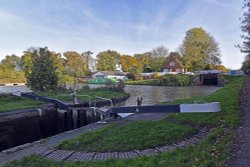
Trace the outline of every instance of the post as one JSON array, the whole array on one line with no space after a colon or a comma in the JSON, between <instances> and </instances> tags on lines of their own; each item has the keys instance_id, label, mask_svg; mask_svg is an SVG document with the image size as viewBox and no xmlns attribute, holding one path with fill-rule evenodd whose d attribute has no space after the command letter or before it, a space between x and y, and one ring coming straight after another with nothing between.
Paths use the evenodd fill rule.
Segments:
<instances>
[{"instance_id":1,"label":"post","mask_svg":"<svg viewBox=\"0 0 250 167\"><path fill-rule=\"evenodd\" d=\"M72 94L73 100L73 104L79 104L77 98L76 90L74 90L74 92Z\"/></svg>"},{"instance_id":2,"label":"post","mask_svg":"<svg viewBox=\"0 0 250 167\"><path fill-rule=\"evenodd\" d=\"M139 96L137 98L137 106L141 106L142 104L142 98L143 97Z\"/></svg>"}]
</instances>

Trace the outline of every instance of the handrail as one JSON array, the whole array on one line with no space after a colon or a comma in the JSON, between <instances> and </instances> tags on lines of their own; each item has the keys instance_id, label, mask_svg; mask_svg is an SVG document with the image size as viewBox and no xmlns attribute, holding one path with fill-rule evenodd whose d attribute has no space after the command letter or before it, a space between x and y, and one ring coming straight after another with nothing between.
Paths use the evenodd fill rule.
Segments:
<instances>
[{"instance_id":1,"label":"handrail","mask_svg":"<svg viewBox=\"0 0 250 167\"><path fill-rule=\"evenodd\" d=\"M88 97L89 99L88 103L89 101L89 106L90 108L92 103L91 100L91 96L87 95L77 95L79 94L75 95L78 97L79 96ZM60 94L55 97L64 96L72 96L72 94Z\"/></svg>"},{"instance_id":2,"label":"handrail","mask_svg":"<svg viewBox=\"0 0 250 167\"><path fill-rule=\"evenodd\" d=\"M113 103L112 99L105 98L96 96L96 98L102 99L110 102L111 108L113 108Z\"/></svg>"}]
</instances>

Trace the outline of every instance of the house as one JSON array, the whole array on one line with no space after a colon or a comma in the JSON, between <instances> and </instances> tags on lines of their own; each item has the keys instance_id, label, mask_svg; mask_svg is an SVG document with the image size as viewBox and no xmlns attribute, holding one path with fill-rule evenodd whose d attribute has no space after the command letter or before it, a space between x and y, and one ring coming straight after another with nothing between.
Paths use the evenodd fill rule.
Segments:
<instances>
[{"instance_id":1,"label":"house","mask_svg":"<svg viewBox=\"0 0 250 167\"><path fill-rule=\"evenodd\" d=\"M171 52L169 56L167 57L165 62L163 66L163 73L184 73L185 71L183 66L179 59L180 55L176 52Z\"/></svg>"},{"instance_id":2,"label":"house","mask_svg":"<svg viewBox=\"0 0 250 167\"><path fill-rule=\"evenodd\" d=\"M117 71L99 71L92 75L92 78L102 78L113 79L117 79L117 80L119 79L125 81L128 79L126 75L128 74L123 72Z\"/></svg>"}]
</instances>

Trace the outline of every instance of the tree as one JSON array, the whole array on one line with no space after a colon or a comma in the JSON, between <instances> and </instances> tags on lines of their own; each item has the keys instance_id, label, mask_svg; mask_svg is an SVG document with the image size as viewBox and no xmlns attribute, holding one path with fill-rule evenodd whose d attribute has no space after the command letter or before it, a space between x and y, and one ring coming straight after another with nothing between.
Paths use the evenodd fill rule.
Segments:
<instances>
[{"instance_id":1,"label":"tree","mask_svg":"<svg viewBox=\"0 0 250 167\"><path fill-rule=\"evenodd\" d=\"M3 79L8 79L8 82L12 82L9 80L20 80L18 81L25 82L24 73L25 72L21 71L21 58L13 54L12 56L8 55L1 61L0 66L0 78Z\"/></svg>"},{"instance_id":2,"label":"tree","mask_svg":"<svg viewBox=\"0 0 250 167\"><path fill-rule=\"evenodd\" d=\"M240 49L242 53L245 53L249 58L250 56L250 0L244 0L243 8L244 10L243 14L243 18L241 18L241 30L243 33L241 36L241 37L243 40L243 41L242 45L237 45Z\"/></svg>"},{"instance_id":3,"label":"tree","mask_svg":"<svg viewBox=\"0 0 250 167\"><path fill-rule=\"evenodd\" d=\"M246 72L247 71L249 71L250 69L250 57L248 55L244 58L246 59L243 61L241 69Z\"/></svg>"},{"instance_id":4,"label":"tree","mask_svg":"<svg viewBox=\"0 0 250 167\"><path fill-rule=\"evenodd\" d=\"M91 75L91 67L93 63L93 58L90 56L94 53L90 51L87 51L81 54L81 55L83 58L85 62L85 66L86 72L87 75Z\"/></svg>"},{"instance_id":5,"label":"tree","mask_svg":"<svg viewBox=\"0 0 250 167\"><path fill-rule=\"evenodd\" d=\"M51 57L54 63L54 65L56 69L56 74L58 77L58 84L60 85L64 85L69 82L66 81L68 80L64 78L66 77L65 70L65 64L66 64L65 62L66 60L62 58L62 57L61 53L51 52Z\"/></svg>"},{"instance_id":6,"label":"tree","mask_svg":"<svg viewBox=\"0 0 250 167\"><path fill-rule=\"evenodd\" d=\"M201 70L206 68L214 68L212 67L218 65L221 63L220 58L220 51L217 43L212 36L209 35L206 31L201 28L192 28L186 32L186 34L185 38L181 47L181 51L183 55L183 62L184 66L190 71L191 70L197 71L195 70Z\"/></svg>"},{"instance_id":7,"label":"tree","mask_svg":"<svg viewBox=\"0 0 250 167\"><path fill-rule=\"evenodd\" d=\"M161 71L163 64L165 60L168 55L168 49L163 46L160 46L154 49L150 52L149 53L150 57L149 61L149 65L150 67L154 72Z\"/></svg>"},{"instance_id":8,"label":"tree","mask_svg":"<svg viewBox=\"0 0 250 167\"><path fill-rule=\"evenodd\" d=\"M79 53L72 51L67 51L69 52L64 52L63 54L66 59L65 64L65 73L69 75L70 76L75 78L84 76L86 73L86 64L84 59Z\"/></svg>"},{"instance_id":9,"label":"tree","mask_svg":"<svg viewBox=\"0 0 250 167\"><path fill-rule=\"evenodd\" d=\"M15 70L20 70L21 60L21 58L13 54L14 55L9 56L8 54L1 62L1 67L4 68Z\"/></svg>"},{"instance_id":10,"label":"tree","mask_svg":"<svg viewBox=\"0 0 250 167\"><path fill-rule=\"evenodd\" d=\"M148 53L144 53L142 54L135 54L134 57L135 58L140 62L142 63L143 67L143 72L152 72L150 65L149 61L150 63L150 54Z\"/></svg>"},{"instance_id":11,"label":"tree","mask_svg":"<svg viewBox=\"0 0 250 167\"><path fill-rule=\"evenodd\" d=\"M224 72L227 72L227 70L225 66L223 65L218 65L217 67L216 65L214 69L216 70L220 70Z\"/></svg>"},{"instance_id":12,"label":"tree","mask_svg":"<svg viewBox=\"0 0 250 167\"><path fill-rule=\"evenodd\" d=\"M30 89L36 92L56 91L55 90L57 89L58 85L58 77L56 73L56 69L52 56L51 52L46 47L44 48L39 48L31 53L33 57L32 59L33 65L31 69L31 73L28 76L27 84Z\"/></svg>"},{"instance_id":13,"label":"tree","mask_svg":"<svg viewBox=\"0 0 250 167\"><path fill-rule=\"evenodd\" d=\"M128 72L132 74L137 75L143 71L143 64L135 58L129 55L123 55L122 57L121 55L120 61L122 68L122 69L124 72Z\"/></svg>"},{"instance_id":14,"label":"tree","mask_svg":"<svg viewBox=\"0 0 250 167\"><path fill-rule=\"evenodd\" d=\"M31 74L33 66L33 61L34 51L36 50L30 51L32 50L29 50L25 51L23 56L21 58L21 69L24 71L26 79L27 79L30 74Z\"/></svg>"},{"instance_id":15,"label":"tree","mask_svg":"<svg viewBox=\"0 0 250 167\"><path fill-rule=\"evenodd\" d=\"M112 71L116 70L116 65L120 63L120 57L121 57L119 53L115 51L107 50L109 51L100 52L97 56L97 62L96 67L97 65L97 70L102 71Z\"/></svg>"}]
</instances>

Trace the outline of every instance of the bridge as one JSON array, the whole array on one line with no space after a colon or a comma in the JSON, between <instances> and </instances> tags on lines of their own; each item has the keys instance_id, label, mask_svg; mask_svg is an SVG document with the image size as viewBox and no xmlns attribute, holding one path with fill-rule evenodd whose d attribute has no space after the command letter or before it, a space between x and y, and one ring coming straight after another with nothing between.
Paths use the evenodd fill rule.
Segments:
<instances>
[{"instance_id":1,"label":"bridge","mask_svg":"<svg viewBox=\"0 0 250 167\"><path fill-rule=\"evenodd\" d=\"M202 71L199 71L195 73L199 74L199 78L198 82L197 80L195 81L199 84L197 85L223 85L222 83L222 79L219 75L223 72L219 70L206 70Z\"/></svg>"}]
</instances>

